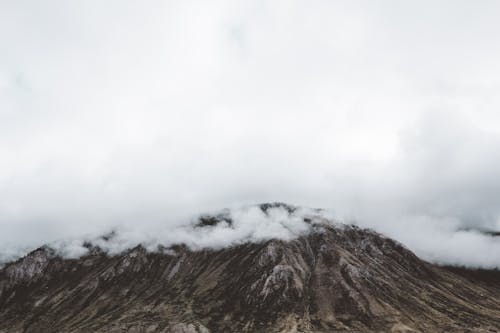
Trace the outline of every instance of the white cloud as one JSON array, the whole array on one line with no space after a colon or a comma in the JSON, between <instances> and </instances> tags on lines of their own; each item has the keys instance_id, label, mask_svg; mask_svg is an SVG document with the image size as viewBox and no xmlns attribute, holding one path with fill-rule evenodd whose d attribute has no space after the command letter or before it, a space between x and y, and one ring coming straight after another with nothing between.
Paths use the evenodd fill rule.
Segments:
<instances>
[{"instance_id":1,"label":"white cloud","mask_svg":"<svg viewBox=\"0 0 500 333\"><path fill-rule=\"evenodd\" d=\"M225 210L214 215L208 215L217 217L217 222L212 225L200 225L201 221L197 218L175 227L163 226L158 225L151 228L145 229L135 226L120 227L104 235L91 235L70 239L61 240L48 244L60 255L70 258L77 258L87 253L89 244L96 246L112 255L140 245L151 251L157 251L164 247L168 248L173 245L184 244L195 250L207 248L221 248L241 244L247 242L262 242L270 239L291 240L311 232L314 225L320 225L324 224L341 227L341 223L335 222L332 214L322 210L300 207L294 207L291 211L282 206L269 207L264 210L259 205L252 205Z\"/></svg>"},{"instance_id":2,"label":"white cloud","mask_svg":"<svg viewBox=\"0 0 500 333\"><path fill-rule=\"evenodd\" d=\"M457 226L495 228L500 212L495 199L500 193L498 160L499 136L498 122L500 57L498 3L453 1L407 3L356 1L221 1L154 1L146 3L123 1L70 3L65 1L21 1L0 3L0 105L0 243L3 249L36 245L89 233L98 233L117 225L145 231L163 226L176 227L200 212L258 202L280 201L335 210L339 216L353 217L410 244L420 254L430 249L437 260L447 260L447 245L465 242L471 256L463 262L473 263L485 244L497 245L488 238L443 238L434 246L424 240L429 237L440 239L432 228L421 227L421 238L410 240L406 225L424 215L432 220L457 220ZM281 231L268 229L270 235ZM500 263L495 257L489 264Z\"/></svg>"}]
</instances>

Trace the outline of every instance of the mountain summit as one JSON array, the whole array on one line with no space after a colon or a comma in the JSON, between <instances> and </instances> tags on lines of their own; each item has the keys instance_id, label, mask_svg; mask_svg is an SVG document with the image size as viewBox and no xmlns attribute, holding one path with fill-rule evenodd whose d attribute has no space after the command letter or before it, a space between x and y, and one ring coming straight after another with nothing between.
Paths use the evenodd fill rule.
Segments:
<instances>
[{"instance_id":1,"label":"mountain summit","mask_svg":"<svg viewBox=\"0 0 500 333\"><path fill-rule=\"evenodd\" d=\"M496 279L482 279L466 270L444 268L423 261L397 242L377 233L354 226L303 218L311 229L291 240L273 239L243 243L216 249L193 249L181 243L151 252L140 246L115 254L107 253L97 246L86 244L88 252L80 258L63 258L51 247L42 247L0 269L0 332L153 332L176 333L243 332L495 332L500 329L500 282ZM213 228L222 222L230 229L232 221L227 215L201 217L195 228ZM286 209L290 215L296 208L281 204L266 204L259 207L265 213L274 208Z\"/></svg>"}]
</instances>

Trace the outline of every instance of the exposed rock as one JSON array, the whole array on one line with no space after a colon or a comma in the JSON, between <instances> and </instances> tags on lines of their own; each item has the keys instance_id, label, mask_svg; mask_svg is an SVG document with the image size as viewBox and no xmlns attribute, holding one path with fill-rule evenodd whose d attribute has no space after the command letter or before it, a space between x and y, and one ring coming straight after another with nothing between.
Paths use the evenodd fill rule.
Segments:
<instances>
[{"instance_id":1,"label":"exposed rock","mask_svg":"<svg viewBox=\"0 0 500 333\"><path fill-rule=\"evenodd\" d=\"M0 270L0 332L153 332L176 333L243 332L492 332L500 330L500 281L496 279L483 279L465 270L443 268L424 262L398 243L371 231L351 226L321 225L313 225L311 233L288 242L273 240L257 244L251 243L218 250L191 251L186 246L177 246L167 251L150 253L140 246L115 256L96 250L79 259L62 259L46 248L39 249ZM218 222L210 221L206 227Z\"/></svg>"}]
</instances>

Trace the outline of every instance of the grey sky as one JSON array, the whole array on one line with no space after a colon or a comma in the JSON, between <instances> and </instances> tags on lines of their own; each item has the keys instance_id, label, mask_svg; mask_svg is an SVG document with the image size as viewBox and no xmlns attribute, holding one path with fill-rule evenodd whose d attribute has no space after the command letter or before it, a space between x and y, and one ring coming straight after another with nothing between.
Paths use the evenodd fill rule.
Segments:
<instances>
[{"instance_id":1,"label":"grey sky","mask_svg":"<svg viewBox=\"0 0 500 333\"><path fill-rule=\"evenodd\" d=\"M439 261L493 266L500 265L500 245L496 240L473 233L455 232L456 228L473 227L500 230L500 112L500 42L500 3L493 1L122 1L0 1L0 251L103 230L118 224L142 229L162 227L170 228L194 214L209 210L267 201L281 201L333 210L339 217L356 220L399 239L422 256Z\"/></svg>"}]
</instances>

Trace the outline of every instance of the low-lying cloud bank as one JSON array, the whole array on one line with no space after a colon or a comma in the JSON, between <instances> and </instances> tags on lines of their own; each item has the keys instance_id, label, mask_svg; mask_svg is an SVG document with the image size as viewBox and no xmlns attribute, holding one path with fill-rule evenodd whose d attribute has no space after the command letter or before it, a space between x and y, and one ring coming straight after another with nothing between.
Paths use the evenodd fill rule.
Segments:
<instances>
[{"instance_id":1,"label":"low-lying cloud bank","mask_svg":"<svg viewBox=\"0 0 500 333\"><path fill-rule=\"evenodd\" d=\"M279 203L245 206L198 216L172 227L158 225L144 229L137 226L120 226L104 234L90 234L86 236L62 239L46 244L64 258L78 258L88 253L90 246L96 246L111 255L117 254L140 245L153 252L160 251L173 245L185 244L193 250L206 249L218 249L250 242L256 243L272 239L278 239L288 241L309 233L313 230L313 225L324 224L342 228L346 224L360 224L355 221L342 221L333 213L325 210L300 207ZM487 268L499 268L497 253L500 249L500 236L481 230L461 229L462 223L452 219L432 219L428 217L407 217L403 222L399 221L394 224L399 227L387 228L387 223L377 229L395 238L414 251L423 259L440 264ZM26 247L22 249L11 248L11 252L4 252L0 258L0 266L21 256L33 249ZM371 227L370 223L364 227Z\"/></svg>"},{"instance_id":2,"label":"low-lying cloud bank","mask_svg":"<svg viewBox=\"0 0 500 333\"><path fill-rule=\"evenodd\" d=\"M340 222L336 223L332 216L323 210L292 206L274 203L268 204L247 206L236 209L227 209L213 215L202 215L183 225L171 228L161 227L144 230L137 228L119 228L103 235L90 235L86 237L60 240L47 244L51 248L59 255L66 258L78 258L88 253L89 245L98 247L109 254L117 254L142 244L148 251L155 251L175 245L184 244L194 250L209 248L214 249L227 247L249 242L260 242L271 239L278 239L288 241L310 232L313 224L324 223L341 226Z\"/></svg>"}]
</instances>

